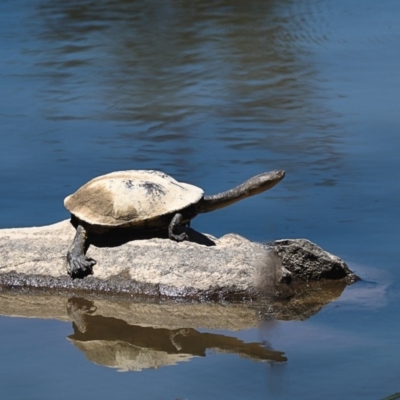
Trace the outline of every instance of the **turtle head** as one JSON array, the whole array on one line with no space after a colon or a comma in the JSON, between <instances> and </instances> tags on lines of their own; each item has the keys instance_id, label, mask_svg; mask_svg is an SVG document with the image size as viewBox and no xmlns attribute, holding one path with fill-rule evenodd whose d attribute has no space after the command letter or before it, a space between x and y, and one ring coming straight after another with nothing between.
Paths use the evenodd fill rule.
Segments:
<instances>
[{"instance_id":1,"label":"turtle head","mask_svg":"<svg viewBox=\"0 0 400 400\"><path fill-rule=\"evenodd\" d=\"M199 206L199 212L207 212L215 210L219 208L225 207L238 201L243 199L263 192L271 188L284 178L285 172L281 170L266 172L257 175L247 180L243 183L227 191L211 196L205 196Z\"/></svg>"},{"instance_id":2,"label":"turtle head","mask_svg":"<svg viewBox=\"0 0 400 400\"><path fill-rule=\"evenodd\" d=\"M249 179L240 185L232 189L241 194L241 196L239 200L243 198L258 194L270 189L283 179L285 175L285 172L281 170L266 172L255 176Z\"/></svg>"}]
</instances>

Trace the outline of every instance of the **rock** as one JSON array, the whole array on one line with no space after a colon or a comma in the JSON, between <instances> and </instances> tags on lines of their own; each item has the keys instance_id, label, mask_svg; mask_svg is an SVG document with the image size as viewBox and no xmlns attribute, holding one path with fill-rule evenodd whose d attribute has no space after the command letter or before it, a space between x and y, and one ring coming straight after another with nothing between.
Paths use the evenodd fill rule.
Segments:
<instances>
[{"instance_id":1,"label":"rock","mask_svg":"<svg viewBox=\"0 0 400 400\"><path fill-rule=\"evenodd\" d=\"M282 260L282 265L296 277L306 281L315 281L323 279L345 279L349 284L354 282L359 279L355 274L351 272L345 262L338 257L324 250L315 244L306 239L284 239L273 242L272 247L276 253Z\"/></svg>"},{"instance_id":2,"label":"rock","mask_svg":"<svg viewBox=\"0 0 400 400\"><path fill-rule=\"evenodd\" d=\"M88 254L97 260L92 276L73 280L66 273L66 252L76 232L68 220L53 225L36 228L6 229L0 231L0 249L2 256L0 268L0 315L34 318L56 319L71 323L73 333L66 338L92 362L124 371L163 367L205 356L208 351L230 353L259 362L287 362L285 354L264 343L247 343L225 332L255 327L262 322L270 329L274 329L274 320L299 320L306 319L340 296L346 285L357 279L343 261L304 239L277 241L268 245L254 243L238 235L228 234L219 239L190 230L190 241L179 243L160 238L137 240L105 246L100 243L89 247ZM265 319L271 319L267 325Z\"/></svg>"},{"instance_id":3,"label":"rock","mask_svg":"<svg viewBox=\"0 0 400 400\"><path fill-rule=\"evenodd\" d=\"M228 234L219 239L190 230L190 241L180 243L161 238L135 240L124 243L114 243L110 248L100 244L88 248L88 255L97 260L93 275L73 280L66 274L66 252L76 231L67 220L49 226L0 230L0 247L2 258L0 268L0 286L7 288L30 288L54 291L98 293L117 295L139 296L144 295L159 299L166 298L183 298L202 301L213 300L248 300L268 296L289 298L299 291L291 291L291 277L296 283L306 280L336 279L349 283L355 280L355 276L342 261L307 241L294 241L297 247L278 241L271 247L252 242L236 234Z\"/></svg>"}]
</instances>

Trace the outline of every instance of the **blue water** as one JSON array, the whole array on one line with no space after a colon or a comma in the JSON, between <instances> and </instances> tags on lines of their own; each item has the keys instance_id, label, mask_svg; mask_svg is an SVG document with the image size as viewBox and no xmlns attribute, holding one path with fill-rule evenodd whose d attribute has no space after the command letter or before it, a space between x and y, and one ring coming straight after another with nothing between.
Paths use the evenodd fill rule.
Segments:
<instances>
[{"instance_id":1,"label":"blue water","mask_svg":"<svg viewBox=\"0 0 400 400\"><path fill-rule=\"evenodd\" d=\"M249 342L266 341L287 356L287 363L260 363L232 354L214 353L172 366L121 373L90 361L65 338L73 333L71 323L52 320L0 317L0 392L5 399L106 398L132 399L379 399L400 391L399 290L399 236L400 105L400 3L395 0L320 0L231 2L225 1L162 2L158 1L116 1L4 0L0 2L0 224L1 228L44 225L68 218L62 199L89 179L102 173L125 169L160 169L183 181L203 187L207 194L224 190L261 171L284 169L288 176L271 191L192 221L195 228L219 236L232 231L257 241L288 237L306 237L343 258L364 280L346 289L340 298L306 321L271 321L248 330L222 333Z\"/></svg>"}]
</instances>

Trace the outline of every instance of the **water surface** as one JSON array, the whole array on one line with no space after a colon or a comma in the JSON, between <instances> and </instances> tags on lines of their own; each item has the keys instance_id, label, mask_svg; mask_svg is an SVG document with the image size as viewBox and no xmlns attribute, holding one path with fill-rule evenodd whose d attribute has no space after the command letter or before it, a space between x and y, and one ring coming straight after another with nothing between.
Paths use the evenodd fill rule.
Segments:
<instances>
[{"instance_id":1,"label":"water surface","mask_svg":"<svg viewBox=\"0 0 400 400\"><path fill-rule=\"evenodd\" d=\"M242 341L243 345L252 343L265 344L286 358L287 362L244 358L237 352L217 352L210 344L203 355L174 365L120 373L113 368L92 361L67 338L77 333L70 321L0 317L1 333L0 389L4 397L19 399L87 398L200 399L329 398L378 399L399 391L399 339L398 207L400 196L398 181L400 58L398 51L400 5L396 0L372 1L299 0L238 2L234 1L198 1L186 2L21 0L2 2L0 17L0 171L0 227L46 225L69 217L61 200L90 178L106 172L125 169L160 169L183 181L203 187L207 194L224 190L261 171L284 168L288 176L271 191L192 221L196 229L219 236L232 231L257 241L288 237L306 237L345 259L364 280L345 290L342 296L306 321L266 321L259 326L240 330L197 330Z\"/></svg>"}]
</instances>

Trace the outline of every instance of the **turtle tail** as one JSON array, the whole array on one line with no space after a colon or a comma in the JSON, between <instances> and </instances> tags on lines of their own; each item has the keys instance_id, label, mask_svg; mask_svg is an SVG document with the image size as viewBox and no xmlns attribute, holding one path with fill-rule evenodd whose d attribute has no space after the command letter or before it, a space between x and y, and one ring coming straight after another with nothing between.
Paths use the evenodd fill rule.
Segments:
<instances>
[{"instance_id":1,"label":"turtle tail","mask_svg":"<svg viewBox=\"0 0 400 400\"><path fill-rule=\"evenodd\" d=\"M283 179L285 175L285 171L274 171L270 172L262 173L247 180L243 183L227 191L217 194L209 196L204 196L198 205L198 213L204 213L228 206L243 199L263 192L275 186L279 181Z\"/></svg>"}]
</instances>

